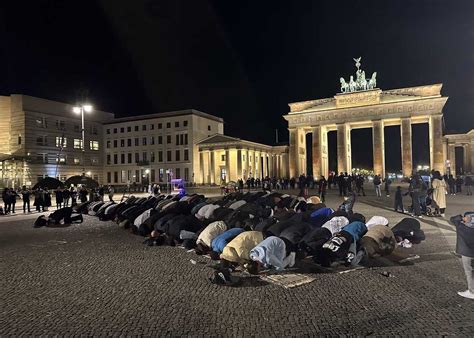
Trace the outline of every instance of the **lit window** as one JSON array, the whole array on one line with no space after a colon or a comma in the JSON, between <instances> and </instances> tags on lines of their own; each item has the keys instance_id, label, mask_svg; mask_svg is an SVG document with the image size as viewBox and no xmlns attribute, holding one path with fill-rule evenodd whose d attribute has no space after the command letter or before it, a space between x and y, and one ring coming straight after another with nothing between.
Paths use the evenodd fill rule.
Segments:
<instances>
[{"instance_id":1,"label":"lit window","mask_svg":"<svg viewBox=\"0 0 474 338\"><path fill-rule=\"evenodd\" d=\"M67 145L67 138L63 137L56 137L56 147L61 148L65 148Z\"/></svg>"},{"instance_id":2,"label":"lit window","mask_svg":"<svg viewBox=\"0 0 474 338\"><path fill-rule=\"evenodd\" d=\"M74 164L78 165L79 163L80 165L80 159L78 158L74 158Z\"/></svg>"},{"instance_id":3,"label":"lit window","mask_svg":"<svg viewBox=\"0 0 474 338\"><path fill-rule=\"evenodd\" d=\"M90 144L90 149L93 150L99 150L99 141L92 141L91 139Z\"/></svg>"},{"instance_id":4,"label":"lit window","mask_svg":"<svg viewBox=\"0 0 474 338\"><path fill-rule=\"evenodd\" d=\"M74 149L82 149L82 139L74 139Z\"/></svg>"}]
</instances>

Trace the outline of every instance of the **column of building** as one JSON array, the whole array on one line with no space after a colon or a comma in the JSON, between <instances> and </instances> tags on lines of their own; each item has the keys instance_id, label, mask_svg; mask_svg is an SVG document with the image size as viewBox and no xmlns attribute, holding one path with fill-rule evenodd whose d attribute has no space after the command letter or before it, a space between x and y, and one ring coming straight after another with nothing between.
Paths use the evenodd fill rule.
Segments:
<instances>
[{"instance_id":1,"label":"column of building","mask_svg":"<svg viewBox=\"0 0 474 338\"><path fill-rule=\"evenodd\" d=\"M447 174L451 174L455 176L456 176L456 156L455 152L456 146L454 143L450 143L448 144L447 153L447 158L449 162L447 164Z\"/></svg>"},{"instance_id":2,"label":"column of building","mask_svg":"<svg viewBox=\"0 0 474 338\"><path fill-rule=\"evenodd\" d=\"M385 176L385 172L384 149L384 127L383 120L378 120L376 121L372 121L373 125L372 131L373 137L373 165L374 173L377 175Z\"/></svg>"},{"instance_id":3,"label":"column of building","mask_svg":"<svg viewBox=\"0 0 474 338\"><path fill-rule=\"evenodd\" d=\"M337 154L338 172L351 172L351 157L350 126L346 123L342 124L337 124Z\"/></svg>"},{"instance_id":4,"label":"column of building","mask_svg":"<svg viewBox=\"0 0 474 338\"><path fill-rule=\"evenodd\" d=\"M442 123L443 125L442 115L432 115L429 119L430 148L430 168L443 173L446 165L443 162L443 132Z\"/></svg>"},{"instance_id":5,"label":"column of building","mask_svg":"<svg viewBox=\"0 0 474 338\"><path fill-rule=\"evenodd\" d=\"M413 168L412 155L412 133L411 122L410 118L402 118L400 127L401 141L401 146L402 168L402 172L403 176L408 177L412 175Z\"/></svg>"}]
</instances>

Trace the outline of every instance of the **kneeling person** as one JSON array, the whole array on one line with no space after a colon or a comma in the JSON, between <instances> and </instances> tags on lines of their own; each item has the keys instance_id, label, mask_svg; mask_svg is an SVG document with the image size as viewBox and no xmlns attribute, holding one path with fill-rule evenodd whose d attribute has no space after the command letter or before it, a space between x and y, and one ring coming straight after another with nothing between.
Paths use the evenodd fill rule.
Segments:
<instances>
[{"instance_id":1,"label":"kneeling person","mask_svg":"<svg viewBox=\"0 0 474 338\"><path fill-rule=\"evenodd\" d=\"M257 263L252 269L248 268L250 273L258 273L261 264L266 268L274 268L277 270L284 270L287 266L292 267L295 262L295 252L289 252L289 251L285 243L281 238L274 236L270 236L257 245L257 246L250 251L250 259Z\"/></svg>"},{"instance_id":2,"label":"kneeling person","mask_svg":"<svg viewBox=\"0 0 474 338\"><path fill-rule=\"evenodd\" d=\"M53 225L58 225L62 223L65 224L70 224L74 222L78 221L78 223L83 223L83 218L82 214L77 214L72 217L73 211L72 207L64 207L53 212L47 217L43 215L39 217L35 222L34 227L39 227Z\"/></svg>"}]
</instances>

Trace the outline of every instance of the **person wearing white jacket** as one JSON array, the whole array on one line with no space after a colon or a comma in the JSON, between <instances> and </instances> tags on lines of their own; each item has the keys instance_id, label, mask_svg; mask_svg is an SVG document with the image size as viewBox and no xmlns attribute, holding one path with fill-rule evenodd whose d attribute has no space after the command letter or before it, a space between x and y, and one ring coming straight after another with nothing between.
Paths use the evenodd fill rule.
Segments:
<instances>
[{"instance_id":1,"label":"person wearing white jacket","mask_svg":"<svg viewBox=\"0 0 474 338\"><path fill-rule=\"evenodd\" d=\"M285 243L281 238L274 236L270 236L257 245L257 246L250 251L250 259L258 264L253 265L253 271L249 267L249 273L258 272L261 264L266 268L273 268L279 271L284 269L287 267L292 267L295 263L295 252L288 253Z\"/></svg>"}]
</instances>

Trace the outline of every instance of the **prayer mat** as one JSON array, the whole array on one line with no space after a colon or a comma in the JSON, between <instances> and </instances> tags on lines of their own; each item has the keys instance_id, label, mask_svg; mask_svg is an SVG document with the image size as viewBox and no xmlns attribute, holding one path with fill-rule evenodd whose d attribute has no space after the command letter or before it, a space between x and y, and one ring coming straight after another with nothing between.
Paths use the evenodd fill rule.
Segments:
<instances>
[{"instance_id":1,"label":"prayer mat","mask_svg":"<svg viewBox=\"0 0 474 338\"><path fill-rule=\"evenodd\" d=\"M285 274L275 274L263 276L259 276L262 280L276 284L285 288L291 288L299 286L310 283L317 278L306 275L297 273L287 273Z\"/></svg>"}]
</instances>

